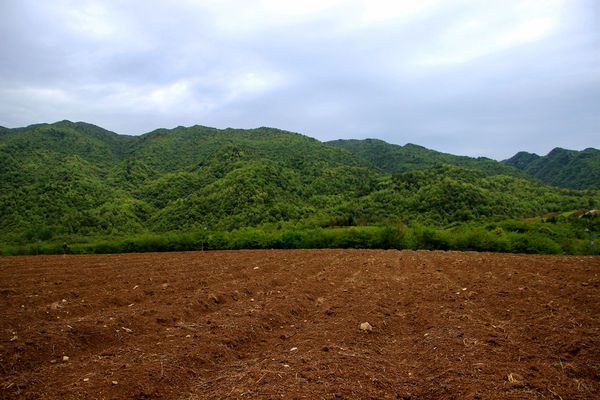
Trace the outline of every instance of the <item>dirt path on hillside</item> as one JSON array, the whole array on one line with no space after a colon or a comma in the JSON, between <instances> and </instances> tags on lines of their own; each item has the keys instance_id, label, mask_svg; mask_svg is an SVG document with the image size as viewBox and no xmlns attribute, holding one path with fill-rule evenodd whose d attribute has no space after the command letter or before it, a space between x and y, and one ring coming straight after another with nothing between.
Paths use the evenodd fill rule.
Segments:
<instances>
[{"instance_id":1,"label":"dirt path on hillside","mask_svg":"<svg viewBox=\"0 0 600 400\"><path fill-rule=\"evenodd\" d=\"M235 251L76 256L0 257L0 399L151 399L280 398L293 399L600 399L600 258L416 251L301 250L293 251ZM365 321L373 327L370 332L358 328Z\"/></svg>"}]
</instances>

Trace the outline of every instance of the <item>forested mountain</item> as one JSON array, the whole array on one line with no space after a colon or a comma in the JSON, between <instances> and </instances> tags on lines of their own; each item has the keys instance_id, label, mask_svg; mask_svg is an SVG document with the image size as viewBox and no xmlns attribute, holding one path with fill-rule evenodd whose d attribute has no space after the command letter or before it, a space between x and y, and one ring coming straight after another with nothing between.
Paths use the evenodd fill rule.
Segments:
<instances>
[{"instance_id":1,"label":"forested mountain","mask_svg":"<svg viewBox=\"0 0 600 400\"><path fill-rule=\"evenodd\" d=\"M403 146L392 144L376 139L356 140L336 140L324 143L332 146L346 150L366 161L373 167L388 173L401 173L430 167L441 163L476 169L490 175L502 174L516 176L523 175L516 169L485 157L474 158L465 156L458 156L436 151L410 143Z\"/></svg>"},{"instance_id":2,"label":"forested mountain","mask_svg":"<svg viewBox=\"0 0 600 400\"><path fill-rule=\"evenodd\" d=\"M343 198L369 192L378 174L347 152L324 145L316 140L302 135L269 128L246 130L220 130L198 126L170 130L162 129L137 137L121 136L92 125L64 121L53 124L42 124L10 130L0 137L0 230L5 238L47 239L54 236L75 233L84 235L188 229L203 227L225 229L291 219L301 219L314 214L319 203L311 203L311 198L343 193Z\"/></svg>"},{"instance_id":3,"label":"forested mountain","mask_svg":"<svg viewBox=\"0 0 600 400\"><path fill-rule=\"evenodd\" d=\"M536 178L544 182L557 186L576 189L595 188L600 188L600 150L589 148L582 151L567 150L560 148L555 148L545 156L540 156L536 154L524 152L520 152L509 159L502 161L507 165L511 165L521 170L528 175Z\"/></svg>"},{"instance_id":4,"label":"forested mountain","mask_svg":"<svg viewBox=\"0 0 600 400\"><path fill-rule=\"evenodd\" d=\"M550 212L587 208L600 203L599 191L565 190L528 179L518 168L488 159L453 156L413 145L395 146L378 140L322 142L299 134L270 128L220 130L201 126L160 129L141 136L123 136L86 123L64 121L13 129L0 129L0 233L3 244L91 237L113 237L149 232L223 231L267 224L313 227L418 223L439 227L466 222L538 216Z\"/></svg>"},{"instance_id":5,"label":"forested mountain","mask_svg":"<svg viewBox=\"0 0 600 400\"><path fill-rule=\"evenodd\" d=\"M540 156L534 153L530 153L523 151L519 152L509 159L502 161L504 164L511 165L521 170L525 169L526 167L534 161L540 158Z\"/></svg>"}]
</instances>

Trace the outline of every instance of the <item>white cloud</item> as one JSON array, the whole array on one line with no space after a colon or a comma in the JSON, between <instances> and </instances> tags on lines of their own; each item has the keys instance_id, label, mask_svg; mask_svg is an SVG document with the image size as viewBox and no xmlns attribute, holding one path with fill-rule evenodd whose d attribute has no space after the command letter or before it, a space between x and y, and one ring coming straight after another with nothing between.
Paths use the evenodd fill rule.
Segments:
<instances>
[{"instance_id":1,"label":"white cloud","mask_svg":"<svg viewBox=\"0 0 600 400\"><path fill-rule=\"evenodd\" d=\"M141 100L149 104L151 109L156 109L163 113L176 111L174 108L184 104L189 104L190 101L194 102L194 95L191 90L191 86L189 81L183 80L171 84L153 89L149 92L148 97L144 96Z\"/></svg>"},{"instance_id":2,"label":"white cloud","mask_svg":"<svg viewBox=\"0 0 600 400\"><path fill-rule=\"evenodd\" d=\"M486 8L473 10L468 16L455 20L436 40L434 44L425 50L425 54L417 58L416 64L420 66L433 67L442 67L454 64L466 63L484 56L504 51L547 38L560 31L562 20L560 2L556 0L545 4L537 2L510 3L488 10ZM549 7L553 2L556 7Z\"/></svg>"},{"instance_id":3,"label":"white cloud","mask_svg":"<svg viewBox=\"0 0 600 400\"><path fill-rule=\"evenodd\" d=\"M396 20L405 20L419 16L425 13L435 11L436 7L439 7L441 0L423 0L419 1L409 0L361 0L356 2L358 13L352 22L352 26L358 29L367 27L371 27L378 24L389 22Z\"/></svg>"},{"instance_id":4,"label":"white cloud","mask_svg":"<svg viewBox=\"0 0 600 400\"><path fill-rule=\"evenodd\" d=\"M216 28L231 34L240 34L258 31L263 31L304 21L311 18L318 17L322 13L332 9L342 4L344 0L315 0L293 1L269 0L246 1L230 0L188 0L187 4L194 9L209 13Z\"/></svg>"},{"instance_id":5,"label":"white cloud","mask_svg":"<svg viewBox=\"0 0 600 400\"><path fill-rule=\"evenodd\" d=\"M227 77L225 84L227 89L225 96L226 101L233 101L241 98L250 99L280 87L285 84L285 79L282 74L274 71L267 72L249 71L244 71Z\"/></svg>"},{"instance_id":6,"label":"white cloud","mask_svg":"<svg viewBox=\"0 0 600 400\"><path fill-rule=\"evenodd\" d=\"M21 88L8 89L4 93L9 96L15 96L19 98L23 98L29 101L33 101L41 103L54 104L63 104L71 102L74 100L67 92L62 89L58 88L32 87L25 87Z\"/></svg>"},{"instance_id":7,"label":"white cloud","mask_svg":"<svg viewBox=\"0 0 600 400\"><path fill-rule=\"evenodd\" d=\"M114 25L112 24L105 5L96 3L74 5L64 10L64 20L69 28L77 34L86 35L96 38L103 38L113 36L116 30Z\"/></svg>"},{"instance_id":8,"label":"white cloud","mask_svg":"<svg viewBox=\"0 0 600 400\"><path fill-rule=\"evenodd\" d=\"M443 0L308 0L298 1L264 0L247 1L231 0L189 0L185 3L197 12L208 13L216 28L228 34L247 34L304 25L313 21L322 21L324 26L319 29L325 32L338 33L349 32L368 28L400 19L409 19L434 10Z\"/></svg>"}]
</instances>

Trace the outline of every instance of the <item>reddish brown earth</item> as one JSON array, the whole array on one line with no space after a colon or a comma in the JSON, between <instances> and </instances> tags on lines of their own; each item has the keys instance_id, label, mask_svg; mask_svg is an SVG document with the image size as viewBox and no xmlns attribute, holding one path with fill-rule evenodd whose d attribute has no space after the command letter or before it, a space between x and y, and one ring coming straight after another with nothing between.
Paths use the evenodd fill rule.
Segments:
<instances>
[{"instance_id":1,"label":"reddish brown earth","mask_svg":"<svg viewBox=\"0 0 600 400\"><path fill-rule=\"evenodd\" d=\"M0 398L9 399L189 399L249 398L456 399L600 399L600 257L537 256L425 251L301 250L297 251L236 251L74 256L0 257ZM369 321L373 331L361 331L358 325Z\"/></svg>"}]
</instances>

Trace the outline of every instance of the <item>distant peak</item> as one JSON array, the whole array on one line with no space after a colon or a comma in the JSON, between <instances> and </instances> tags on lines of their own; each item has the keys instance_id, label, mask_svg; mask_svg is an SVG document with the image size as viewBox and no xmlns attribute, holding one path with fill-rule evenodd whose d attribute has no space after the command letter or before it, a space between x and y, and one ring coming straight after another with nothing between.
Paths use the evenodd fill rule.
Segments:
<instances>
[{"instance_id":1,"label":"distant peak","mask_svg":"<svg viewBox=\"0 0 600 400\"><path fill-rule=\"evenodd\" d=\"M411 150L425 150L439 152L436 150L430 149L426 147L412 143L408 143L403 146L400 146L404 148L404 149Z\"/></svg>"},{"instance_id":2,"label":"distant peak","mask_svg":"<svg viewBox=\"0 0 600 400\"><path fill-rule=\"evenodd\" d=\"M570 150L559 147L557 147L553 149L546 155L549 157L561 155L575 152L574 150Z\"/></svg>"},{"instance_id":3,"label":"distant peak","mask_svg":"<svg viewBox=\"0 0 600 400\"><path fill-rule=\"evenodd\" d=\"M528 167L532 163L537 160L541 158L540 156L534 153L530 153L525 151L520 151L508 159L501 162L512 166L518 169L522 170Z\"/></svg>"},{"instance_id":4,"label":"distant peak","mask_svg":"<svg viewBox=\"0 0 600 400\"><path fill-rule=\"evenodd\" d=\"M520 151L514 155L517 156L538 156L538 157L540 156L535 153L533 153L525 151Z\"/></svg>"}]
</instances>

